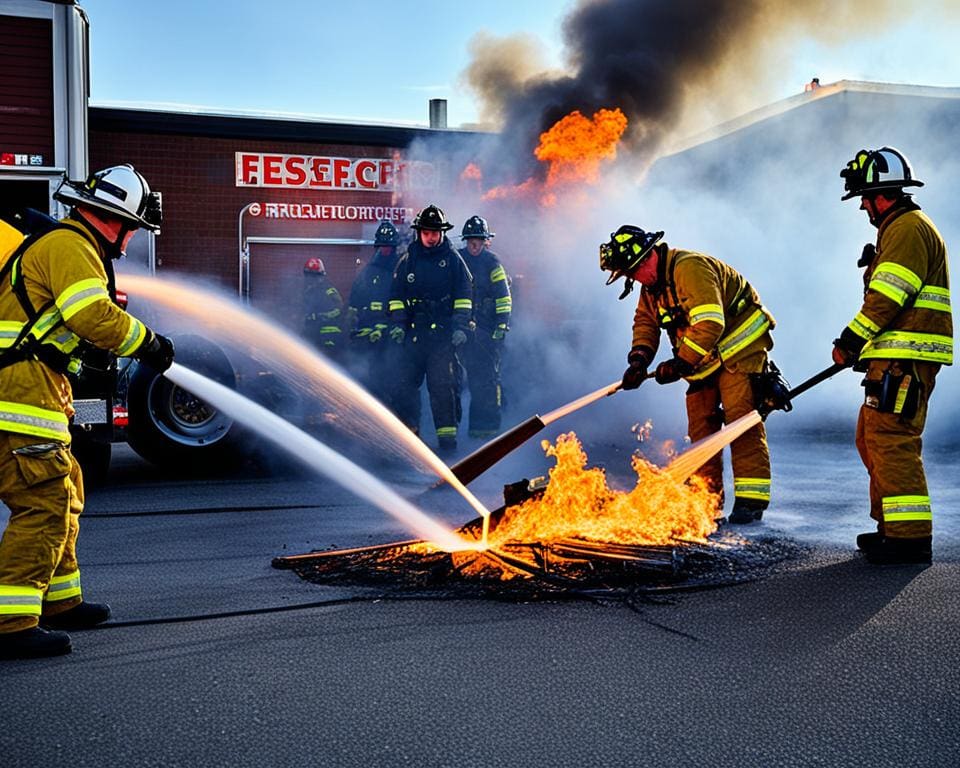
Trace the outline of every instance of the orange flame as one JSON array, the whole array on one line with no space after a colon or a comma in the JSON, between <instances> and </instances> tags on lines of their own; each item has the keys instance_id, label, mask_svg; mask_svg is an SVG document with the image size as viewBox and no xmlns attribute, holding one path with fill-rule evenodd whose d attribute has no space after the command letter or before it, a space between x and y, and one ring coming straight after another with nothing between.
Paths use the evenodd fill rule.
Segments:
<instances>
[{"instance_id":1,"label":"orange flame","mask_svg":"<svg viewBox=\"0 0 960 768\"><path fill-rule=\"evenodd\" d=\"M480 168L476 164L471 162L465 167L460 176L460 180L474 180L478 181L482 180L482 173Z\"/></svg>"},{"instance_id":2,"label":"orange flame","mask_svg":"<svg viewBox=\"0 0 960 768\"><path fill-rule=\"evenodd\" d=\"M562 118L540 136L539 146L533 151L538 160L549 165L545 182L541 183L531 178L518 185L505 185L493 188L483 195L484 200L512 197L521 198L538 196L541 204L547 206L555 205L558 189L584 184L597 184L602 163L616 158L618 144L627 126L627 117L618 109L599 109L590 119L576 110Z\"/></svg>"},{"instance_id":3,"label":"orange flame","mask_svg":"<svg viewBox=\"0 0 960 768\"><path fill-rule=\"evenodd\" d=\"M698 478L692 478L689 483L677 482L638 455L633 456L632 466L639 480L633 490L628 492L613 490L607 486L605 472L599 468L586 469L587 457L574 433L559 436L555 445L542 442L546 454L557 460L549 475L549 483L542 497L528 500L517 506L509 508L491 536L490 546L495 549L499 544L577 538L594 541L644 545L673 543L677 540L703 541L716 530L720 507L719 495L710 492Z\"/></svg>"}]
</instances>

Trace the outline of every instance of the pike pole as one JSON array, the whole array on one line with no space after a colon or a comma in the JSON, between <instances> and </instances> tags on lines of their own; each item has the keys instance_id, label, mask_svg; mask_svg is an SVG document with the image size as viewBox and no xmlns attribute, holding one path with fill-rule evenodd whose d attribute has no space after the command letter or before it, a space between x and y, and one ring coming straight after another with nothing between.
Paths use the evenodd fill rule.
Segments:
<instances>
[{"instance_id":1,"label":"pike pole","mask_svg":"<svg viewBox=\"0 0 960 768\"><path fill-rule=\"evenodd\" d=\"M717 453L744 433L763 421L774 410L791 410L792 399L831 377L848 366L840 364L834 364L809 378L794 388L771 397L758 408L725 425L717 432L698 441L668 464L665 470L675 481L682 482L692 475Z\"/></svg>"},{"instance_id":2,"label":"pike pole","mask_svg":"<svg viewBox=\"0 0 960 768\"><path fill-rule=\"evenodd\" d=\"M484 472L490 467L553 422L580 409L620 390L623 383L617 381L581 397L542 416L536 414L490 441L452 466L451 471L462 483L467 484Z\"/></svg>"}]
</instances>

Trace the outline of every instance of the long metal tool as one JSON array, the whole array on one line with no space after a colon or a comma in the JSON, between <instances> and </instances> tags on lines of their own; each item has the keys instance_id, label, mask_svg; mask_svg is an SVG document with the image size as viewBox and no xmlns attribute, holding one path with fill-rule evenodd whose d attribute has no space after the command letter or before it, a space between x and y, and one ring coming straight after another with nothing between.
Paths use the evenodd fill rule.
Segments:
<instances>
[{"instance_id":1,"label":"long metal tool","mask_svg":"<svg viewBox=\"0 0 960 768\"><path fill-rule=\"evenodd\" d=\"M490 441L452 466L451 470L460 481L465 484L470 482L529 439L550 424L606 396L612 395L621 389L621 382L617 381L581 397L542 416L536 414Z\"/></svg>"},{"instance_id":2,"label":"long metal tool","mask_svg":"<svg viewBox=\"0 0 960 768\"><path fill-rule=\"evenodd\" d=\"M699 440L670 462L665 471L678 482L682 482L692 475L717 453L744 433L763 421L775 409L789 410L784 405L788 406L794 398L827 379L848 366L838 364L834 364L806 380L786 393L785 402L775 407L765 406L749 412L730 423L725 425L718 431Z\"/></svg>"}]
</instances>

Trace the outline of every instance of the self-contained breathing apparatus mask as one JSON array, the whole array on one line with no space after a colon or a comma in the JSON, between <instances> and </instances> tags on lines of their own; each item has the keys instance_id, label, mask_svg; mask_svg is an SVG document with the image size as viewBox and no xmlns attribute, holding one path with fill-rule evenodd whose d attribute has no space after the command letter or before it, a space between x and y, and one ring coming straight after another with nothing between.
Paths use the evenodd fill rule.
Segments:
<instances>
[{"instance_id":1,"label":"self-contained breathing apparatus mask","mask_svg":"<svg viewBox=\"0 0 960 768\"><path fill-rule=\"evenodd\" d=\"M864 405L879 412L896 414L905 420L912 420L916 415L919 402L920 382L911 365L910 371L905 371L899 362L893 362L883 373L880 380L865 379L862 383L865 393Z\"/></svg>"}]
</instances>

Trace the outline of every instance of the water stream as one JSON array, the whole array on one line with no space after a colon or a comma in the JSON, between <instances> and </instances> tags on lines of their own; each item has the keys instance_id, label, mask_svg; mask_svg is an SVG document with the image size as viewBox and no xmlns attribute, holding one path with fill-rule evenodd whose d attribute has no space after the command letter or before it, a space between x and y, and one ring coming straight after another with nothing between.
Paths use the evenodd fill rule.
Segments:
<instances>
[{"instance_id":1,"label":"water stream","mask_svg":"<svg viewBox=\"0 0 960 768\"><path fill-rule=\"evenodd\" d=\"M368 444L414 461L431 471L454 487L478 514L487 519L490 512L464 485L443 461L387 408L342 370L305 342L277 326L264 316L222 295L174 280L125 273L117 280L124 290L171 312L178 321L186 320L193 331L215 342L226 343L269 367L274 373L306 395L322 399L337 415L336 425L351 437L363 439Z\"/></svg>"},{"instance_id":2,"label":"water stream","mask_svg":"<svg viewBox=\"0 0 960 768\"><path fill-rule=\"evenodd\" d=\"M402 523L413 533L448 552L483 549L483 542L467 541L438 523L364 469L267 409L228 388L174 362L164 376L175 384L189 391L257 433L311 468L316 470L392 516Z\"/></svg>"}]
</instances>

